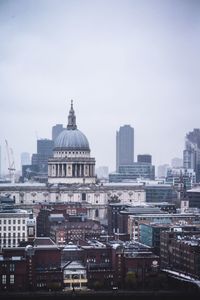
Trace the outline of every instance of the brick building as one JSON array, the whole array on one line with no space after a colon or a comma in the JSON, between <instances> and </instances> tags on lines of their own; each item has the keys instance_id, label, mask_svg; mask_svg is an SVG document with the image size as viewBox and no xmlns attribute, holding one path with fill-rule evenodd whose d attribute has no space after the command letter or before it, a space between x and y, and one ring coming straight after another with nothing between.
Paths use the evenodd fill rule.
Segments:
<instances>
[{"instance_id":1,"label":"brick building","mask_svg":"<svg viewBox=\"0 0 200 300\"><path fill-rule=\"evenodd\" d=\"M35 238L33 245L27 245L26 247L6 248L3 249L2 254L0 258L0 290L9 291L36 290L44 289L48 290L51 289L53 290L62 288L63 279L62 275L61 266L61 250L48 238Z\"/></svg>"},{"instance_id":2,"label":"brick building","mask_svg":"<svg viewBox=\"0 0 200 300\"><path fill-rule=\"evenodd\" d=\"M175 228L172 230L161 233L161 247L160 251L161 267L166 268L172 269L192 276L200 278L200 230L192 230L187 232L182 230L178 230Z\"/></svg>"}]
</instances>

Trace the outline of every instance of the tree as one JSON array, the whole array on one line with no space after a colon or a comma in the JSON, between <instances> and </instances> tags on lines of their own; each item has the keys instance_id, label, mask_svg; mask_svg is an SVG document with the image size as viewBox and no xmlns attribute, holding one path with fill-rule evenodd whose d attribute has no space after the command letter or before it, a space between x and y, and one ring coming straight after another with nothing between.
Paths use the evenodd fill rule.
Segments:
<instances>
[{"instance_id":1,"label":"tree","mask_svg":"<svg viewBox=\"0 0 200 300\"><path fill-rule=\"evenodd\" d=\"M130 271L128 272L127 273L125 279L125 287L129 289L132 289L136 287L137 285L137 280L135 272L131 271Z\"/></svg>"}]
</instances>

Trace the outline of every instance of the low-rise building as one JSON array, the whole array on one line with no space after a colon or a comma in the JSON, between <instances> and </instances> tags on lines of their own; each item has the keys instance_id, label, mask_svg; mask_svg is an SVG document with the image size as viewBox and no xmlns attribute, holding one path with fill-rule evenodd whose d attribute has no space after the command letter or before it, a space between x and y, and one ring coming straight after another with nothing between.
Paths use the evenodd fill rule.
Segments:
<instances>
[{"instance_id":1,"label":"low-rise building","mask_svg":"<svg viewBox=\"0 0 200 300\"><path fill-rule=\"evenodd\" d=\"M187 190L187 194L189 203L189 207L192 208L200 208L200 187L194 187L194 188Z\"/></svg>"},{"instance_id":2,"label":"low-rise building","mask_svg":"<svg viewBox=\"0 0 200 300\"><path fill-rule=\"evenodd\" d=\"M70 219L59 224L59 223L50 227L50 236L55 243L60 246L64 246L67 243L71 241L75 242L79 240L80 239L95 238L95 239L99 238L103 229L100 223L100 222L94 220L82 219L82 217L78 218L77 216L77 220L70 220Z\"/></svg>"},{"instance_id":3,"label":"low-rise building","mask_svg":"<svg viewBox=\"0 0 200 300\"><path fill-rule=\"evenodd\" d=\"M140 227L139 231L140 233L139 238L140 242L153 248L154 253L160 256L161 234L164 231L172 230L173 231L175 227L177 231L185 232L189 232L193 231L194 232L200 230L200 222L197 226L197 224L192 225L182 224L172 224L174 223L168 224L151 223L147 224L142 223L138 226Z\"/></svg>"},{"instance_id":4,"label":"low-rise building","mask_svg":"<svg viewBox=\"0 0 200 300\"><path fill-rule=\"evenodd\" d=\"M18 209L13 208L15 207L5 206L7 207L2 207L0 210L0 250L1 248L10 247L17 247L21 241L27 241L32 242L36 235L36 218L34 217L32 212L26 210Z\"/></svg>"},{"instance_id":5,"label":"low-rise building","mask_svg":"<svg viewBox=\"0 0 200 300\"><path fill-rule=\"evenodd\" d=\"M196 231L184 232L180 230L176 230L161 233L161 267L166 268L186 274L192 277L200 279L200 231Z\"/></svg>"},{"instance_id":6,"label":"low-rise building","mask_svg":"<svg viewBox=\"0 0 200 300\"><path fill-rule=\"evenodd\" d=\"M133 213L128 215L128 233L130 234L130 238L135 240L139 240L140 232L139 224L144 223L148 224L154 222L152 223L164 224L162 225L176 224L175 226L178 224L192 224L199 223L200 221L200 215L198 212L188 213L165 213L160 211L154 212L150 210L149 209L149 213L144 213L146 212L140 210L137 214ZM121 213L124 214L124 212Z\"/></svg>"},{"instance_id":7,"label":"low-rise building","mask_svg":"<svg viewBox=\"0 0 200 300\"><path fill-rule=\"evenodd\" d=\"M48 238L36 238L33 243L33 245L28 245L24 247L8 248L4 248L0 257L0 290L9 291L22 291L26 290L34 291L42 289L49 290L54 290L61 289L63 285L63 277L61 269L61 250Z\"/></svg>"}]
</instances>

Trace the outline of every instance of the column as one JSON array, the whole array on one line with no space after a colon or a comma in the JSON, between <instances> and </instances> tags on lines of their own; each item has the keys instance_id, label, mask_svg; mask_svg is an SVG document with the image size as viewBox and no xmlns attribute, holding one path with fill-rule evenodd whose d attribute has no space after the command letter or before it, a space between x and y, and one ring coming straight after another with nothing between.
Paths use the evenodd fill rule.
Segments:
<instances>
[{"instance_id":1,"label":"column","mask_svg":"<svg viewBox=\"0 0 200 300\"><path fill-rule=\"evenodd\" d=\"M75 177L77 177L77 164L75 164Z\"/></svg>"},{"instance_id":2,"label":"column","mask_svg":"<svg viewBox=\"0 0 200 300\"><path fill-rule=\"evenodd\" d=\"M93 163L92 168L92 177L96 176L95 175L95 167Z\"/></svg>"},{"instance_id":3,"label":"column","mask_svg":"<svg viewBox=\"0 0 200 300\"><path fill-rule=\"evenodd\" d=\"M72 177L75 177L75 164L72 164Z\"/></svg>"},{"instance_id":4,"label":"column","mask_svg":"<svg viewBox=\"0 0 200 300\"><path fill-rule=\"evenodd\" d=\"M55 165L56 173L56 177L58 177L58 164Z\"/></svg>"},{"instance_id":5,"label":"column","mask_svg":"<svg viewBox=\"0 0 200 300\"><path fill-rule=\"evenodd\" d=\"M68 176L67 175L67 164L65 162L64 167L64 177Z\"/></svg>"},{"instance_id":6,"label":"column","mask_svg":"<svg viewBox=\"0 0 200 300\"><path fill-rule=\"evenodd\" d=\"M48 165L48 176L51 176L50 171L50 165Z\"/></svg>"}]
</instances>

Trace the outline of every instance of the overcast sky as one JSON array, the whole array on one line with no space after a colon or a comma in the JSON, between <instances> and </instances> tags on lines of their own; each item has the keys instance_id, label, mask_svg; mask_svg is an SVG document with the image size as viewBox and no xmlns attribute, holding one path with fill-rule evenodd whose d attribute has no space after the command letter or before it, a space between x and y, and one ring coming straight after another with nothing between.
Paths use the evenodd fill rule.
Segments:
<instances>
[{"instance_id":1,"label":"overcast sky","mask_svg":"<svg viewBox=\"0 0 200 300\"><path fill-rule=\"evenodd\" d=\"M76 114L78 128L88 137L92 156L96 158L96 166L108 165L110 171L115 171L115 156L116 129L125 124L131 125L135 131L135 155L146 153L152 154L153 162L156 166L170 162L173 157L182 157L185 134L195 128L200 128L200 1L196 0L112 0L90 0L0 0L0 143L2 150L2 160L3 168L8 168L5 149L5 138L13 150L17 169L20 165L20 152L36 153L36 138L51 138L51 127L59 122L66 126L70 100L74 98L74 107Z\"/></svg>"}]
</instances>

